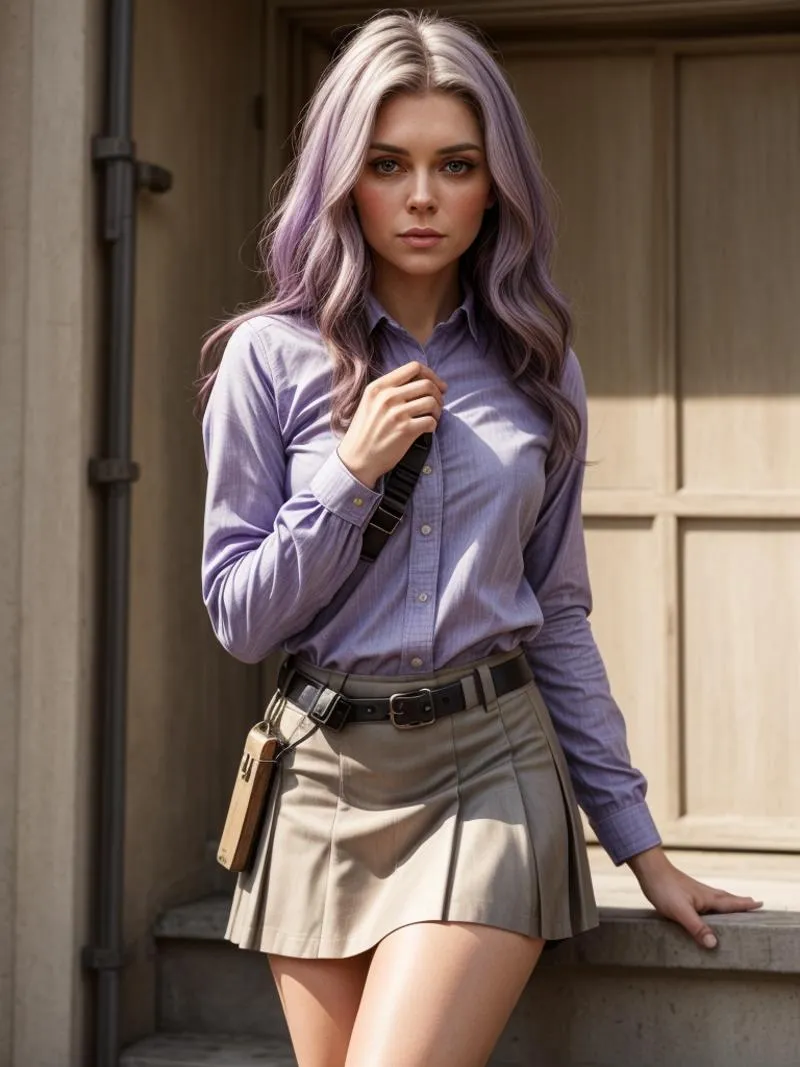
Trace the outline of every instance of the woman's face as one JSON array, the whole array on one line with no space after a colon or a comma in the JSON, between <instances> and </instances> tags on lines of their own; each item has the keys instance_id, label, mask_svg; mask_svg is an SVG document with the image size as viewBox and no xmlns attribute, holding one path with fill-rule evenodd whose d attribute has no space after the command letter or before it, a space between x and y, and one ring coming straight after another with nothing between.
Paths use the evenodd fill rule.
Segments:
<instances>
[{"instance_id":1,"label":"woman's face","mask_svg":"<svg viewBox=\"0 0 800 1067\"><path fill-rule=\"evenodd\" d=\"M365 165L351 195L366 242L375 255L405 273L418 276L437 273L467 251L479 232L485 210L495 202L480 127L471 109L455 95L438 91L421 94L404 93L386 100L378 114ZM411 228L431 228L442 236L428 243L414 242L402 236Z\"/></svg>"}]
</instances>

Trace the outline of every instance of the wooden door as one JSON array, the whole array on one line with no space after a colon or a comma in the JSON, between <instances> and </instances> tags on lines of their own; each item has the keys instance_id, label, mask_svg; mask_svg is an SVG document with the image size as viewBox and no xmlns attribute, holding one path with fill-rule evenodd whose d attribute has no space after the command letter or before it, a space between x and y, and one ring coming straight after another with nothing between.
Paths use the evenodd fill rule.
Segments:
<instances>
[{"instance_id":1,"label":"wooden door","mask_svg":"<svg viewBox=\"0 0 800 1067\"><path fill-rule=\"evenodd\" d=\"M541 150L544 168L555 190L560 231L556 278L572 299L577 326L576 345L590 392L590 456L584 510L595 598L594 629L627 720L633 759L649 776L651 806L668 845L800 850L800 778L792 764L800 748L800 39L787 36L712 40L624 39L542 44L538 31L499 32L494 36ZM330 53L314 35L305 38L302 81L308 94Z\"/></svg>"},{"instance_id":2,"label":"wooden door","mask_svg":"<svg viewBox=\"0 0 800 1067\"><path fill-rule=\"evenodd\" d=\"M785 38L542 49L522 44L504 49L505 62L542 150L544 168L557 193L560 230L557 278L574 300L578 351L590 389L590 459L584 509L595 597L594 627L617 697L626 714L634 759L650 777L653 812L669 844L713 847L800 848L800 779L794 761L800 750L800 41Z\"/></svg>"}]
</instances>

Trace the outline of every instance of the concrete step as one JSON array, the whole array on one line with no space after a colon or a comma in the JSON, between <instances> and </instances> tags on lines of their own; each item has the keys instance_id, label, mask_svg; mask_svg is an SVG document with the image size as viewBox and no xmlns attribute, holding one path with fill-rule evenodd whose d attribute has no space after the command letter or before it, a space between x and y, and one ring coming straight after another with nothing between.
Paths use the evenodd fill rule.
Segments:
<instances>
[{"instance_id":1,"label":"concrete step","mask_svg":"<svg viewBox=\"0 0 800 1067\"><path fill-rule=\"evenodd\" d=\"M157 1030L201 1033L238 1033L260 1038L288 1039L288 1033L266 956L262 953L242 950L223 939L230 902L228 895L215 895L197 902L170 910L154 926L159 949L157 959L159 993L157 1019Z\"/></svg>"},{"instance_id":2,"label":"concrete step","mask_svg":"<svg viewBox=\"0 0 800 1067\"><path fill-rule=\"evenodd\" d=\"M175 1033L154 1035L127 1048L121 1056L121 1067L296 1067L296 1061L287 1042L278 1040L262 1039L229 1034L216 1034Z\"/></svg>"},{"instance_id":3,"label":"concrete step","mask_svg":"<svg viewBox=\"0 0 800 1067\"><path fill-rule=\"evenodd\" d=\"M159 917L155 925L154 932L157 939L183 939L221 941L225 931L230 904L230 895L225 893L211 894L200 900L170 909Z\"/></svg>"},{"instance_id":4,"label":"concrete step","mask_svg":"<svg viewBox=\"0 0 800 1067\"><path fill-rule=\"evenodd\" d=\"M645 909L601 908L601 927L545 953L496 1050L493 1067L765 1067L798 1067L800 1042L800 914L781 911L707 917L721 944L713 953L701 950L678 928ZM253 1038L286 1040L285 1024L265 956L223 942L230 897L219 895L168 911L157 923L160 977L160 1030L249 1034Z\"/></svg>"}]
</instances>

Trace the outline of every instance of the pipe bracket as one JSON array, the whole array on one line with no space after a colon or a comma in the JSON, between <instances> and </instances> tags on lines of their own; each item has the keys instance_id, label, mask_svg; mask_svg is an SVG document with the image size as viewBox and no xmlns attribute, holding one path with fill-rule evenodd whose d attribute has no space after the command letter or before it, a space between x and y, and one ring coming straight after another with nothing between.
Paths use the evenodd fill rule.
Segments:
<instances>
[{"instance_id":1,"label":"pipe bracket","mask_svg":"<svg viewBox=\"0 0 800 1067\"><path fill-rule=\"evenodd\" d=\"M101 485L119 483L131 483L137 481L140 476L140 468L138 464L130 459L93 459L89 460L88 475L90 485Z\"/></svg>"},{"instance_id":2,"label":"pipe bracket","mask_svg":"<svg viewBox=\"0 0 800 1067\"><path fill-rule=\"evenodd\" d=\"M172 173L165 168L155 164L144 162L136 162L136 177L137 187L146 189L152 193L161 194L170 190L172 186Z\"/></svg>"},{"instance_id":3,"label":"pipe bracket","mask_svg":"<svg viewBox=\"0 0 800 1067\"><path fill-rule=\"evenodd\" d=\"M169 191L172 187L173 177L170 171L160 165L137 160L135 141L126 138L97 136L92 139L92 159L94 163L105 163L121 161L131 163L135 169L137 187L159 194Z\"/></svg>"},{"instance_id":4,"label":"pipe bracket","mask_svg":"<svg viewBox=\"0 0 800 1067\"><path fill-rule=\"evenodd\" d=\"M112 949L91 945L83 946L81 957L84 968L91 970L103 971L108 970L120 970L125 967L129 959L129 954L121 950Z\"/></svg>"}]
</instances>

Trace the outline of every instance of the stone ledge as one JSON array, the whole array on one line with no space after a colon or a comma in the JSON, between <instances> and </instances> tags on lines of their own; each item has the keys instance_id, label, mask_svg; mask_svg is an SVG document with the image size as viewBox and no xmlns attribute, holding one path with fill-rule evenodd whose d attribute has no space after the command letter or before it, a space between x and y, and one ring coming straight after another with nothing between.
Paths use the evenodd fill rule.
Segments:
<instances>
[{"instance_id":1,"label":"stone ledge","mask_svg":"<svg viewBox=\"0 0 800 1067\"><path fill-rule=\"evenodd\" d=\"M548 965L583 964L619 967L675 968L697 971L741 971L782 974L800 973L800 914L775 911L764 911L726 915L707 915L703 918L718 937L719 944L716 950L703 950L677 925L661 918L651 909L600 908L600 927L560 945L544 955L543 962Z\"/></svg>"},{"instance_id":2,"label":"stone ledge","mask_svg":"<svg viewBox=\"0 0 800 1067\"><path fill-rule=\"evenodd\" d=\"M600 908L600 927L559 945L543 955L543 966L583 964L608 967L641 967L681 969L699 971L744 971L780 974L800 974L800 913L772 911L706 916L706 920L719 938L717 950L701 950L681 929L647 909ZM164 939L184 939L219 942L223 939L230 903L229 895L216 895L169 910L161 916L155 926L155 936Z\"/></svg>"}]
</instances>

